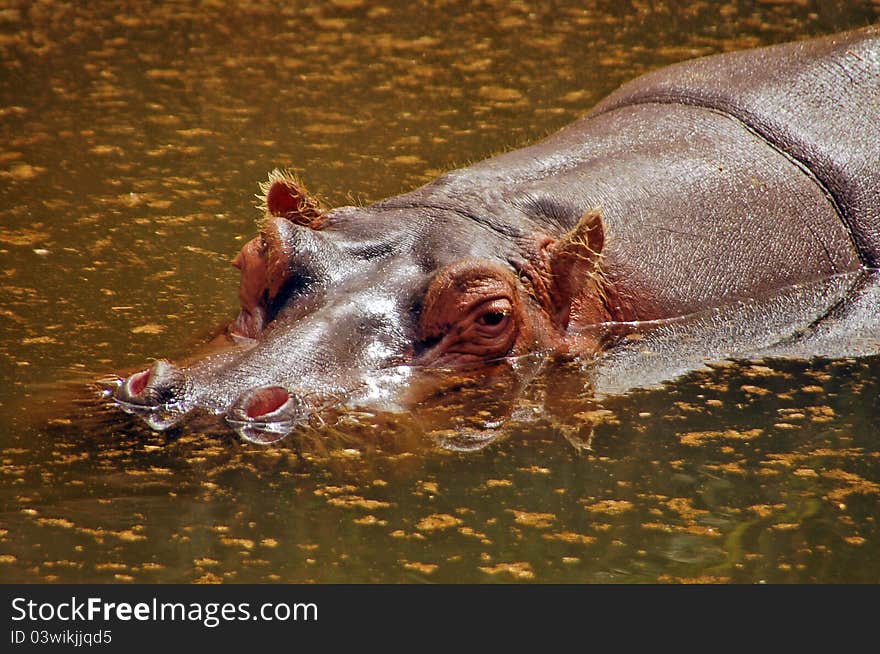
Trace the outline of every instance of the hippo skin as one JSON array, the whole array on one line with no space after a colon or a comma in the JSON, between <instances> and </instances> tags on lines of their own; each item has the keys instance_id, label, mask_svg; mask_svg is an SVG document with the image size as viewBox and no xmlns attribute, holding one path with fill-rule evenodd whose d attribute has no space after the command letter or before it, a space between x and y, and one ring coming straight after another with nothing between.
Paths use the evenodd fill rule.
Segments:
<instances>
[{"instance_id":1,"label":"hippo skin","mask_svg":"<svg viewBox=\"0 0 880 654\"><path fill-rule=\"evenodd\" d=\"M880 29L872 27L829 37L702 58L663 68L631 81L599 103L586 116L539 143L443 175L419 189L366 206L324 210L291 174L275 171L264 186L265 215L260 235L246 245L233 263L241 269L241 312L226 328L222 346L182 367L162 360L120 382L112 395L119 405L161 430L196 408L223 415L234 424L288 427L303 423L330 405L353 404L402 407L418 399L416 378L426 371L467 369L476 375L491 375L535 352L583 358L614 347L615 340L599 336L598 324L645 325L850 272L876 268L880 259Z\"/></svg>"}]
</instances>

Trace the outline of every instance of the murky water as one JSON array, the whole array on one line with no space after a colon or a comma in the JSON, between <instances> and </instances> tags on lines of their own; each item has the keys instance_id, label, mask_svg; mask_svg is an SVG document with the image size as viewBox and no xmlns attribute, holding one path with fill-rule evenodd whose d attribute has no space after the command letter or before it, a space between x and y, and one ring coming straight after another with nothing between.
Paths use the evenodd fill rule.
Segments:
<instances>
[{"instance_id":1,"label":"murky water","mask_svg":"<svg viewBox=\"0 0 880 654\"><path fill-rule=\"evenodd\" d=\"M86 397L89 381L157 357L179 355L235 311L237 276L228 261L255 231L252 193L272 167L295 167L328 204L369 201L411 189L445 170L537 139L573 120L609 91L640 72L689 57L858 27L880 18L877 2L611 2L555 3L545 9L517 3L377 3L352 0L280 8L261 2L128 3L1 2L0 15L0 578L4 581L500 581L593 582L686 580L880 582L880 435L880 358L871 357L812 360L767 358L715 364L663 385L632 391L671 372L615 362L589 381L612 394L594 398L582 374L538 376L526 397L558 398L558 414L520 411L502 436L473 452L443 450L405 416L363 416L266 447L241 442L231 431L206 420L160 435ZM548 378L569 386L547 390Z\"/></svg>"}]
</instances>

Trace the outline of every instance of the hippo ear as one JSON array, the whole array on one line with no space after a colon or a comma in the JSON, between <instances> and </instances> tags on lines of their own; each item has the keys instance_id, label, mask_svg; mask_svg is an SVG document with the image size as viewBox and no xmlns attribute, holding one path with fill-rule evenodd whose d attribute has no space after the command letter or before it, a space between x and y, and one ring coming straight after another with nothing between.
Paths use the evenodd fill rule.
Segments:
<instances>
[{"instance_id":1,"label":"hippo ear","mask_svg":"<svg viewBox=\"0 0 880 654\"><path fill-rule=\"evenodd\" d=\"M262 200L261 209L271 216L283 217L297 224L316 229L323 227L325 219L325 213L317 200L309 195L301 181L290 171L276 169L269 173L268 182L259 184L263 195L256 196Z\"/></svg>"},{"instance_id":2,"label":"hippo ear","mask_svg":"<svg viewBox=\"0 0 880 654\"><path fill-rule=\"evenodd\" d=\"M569 232L551 243L545 249L546 265L550 273L549 293L555 321L563 328L568 328L570 322L587 323L599 320L603 286L600 263L605 242L605 234L601 208L595 208L586 212Z\"/></svg>"}]
</instances>

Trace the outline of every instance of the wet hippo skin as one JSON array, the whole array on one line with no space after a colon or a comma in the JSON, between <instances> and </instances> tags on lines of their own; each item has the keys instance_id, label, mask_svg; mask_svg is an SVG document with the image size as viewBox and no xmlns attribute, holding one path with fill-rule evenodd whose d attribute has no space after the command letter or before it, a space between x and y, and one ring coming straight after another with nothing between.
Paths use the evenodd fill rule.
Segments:
<instances>
[{"instance_id":1,"label":"wet hippo skin","mask_svg":"<svg viewBox=\"0 0 880 654\"><path fill-rule=\"evenodd\" d=\"M880 33L875 27L836 36L689 61L651 73L620 88L578 121L537 144L450 172L414 191L363 207L322 208L296 177L276 170L264 186L265 214L260 233L239 254L241 312L227 327L223 347L182 367L161 361L121 382L113 396L124 409L143 415L154 428L168 427L196 407L280 433L334 405L349 403L398 408L419 401L420 372L466 368L473 374L494 375L533 352L582 357L615 345L594 335L596 324L641 322L676 317L876 265L880 249Z\"/></svg>"}]
</instances>

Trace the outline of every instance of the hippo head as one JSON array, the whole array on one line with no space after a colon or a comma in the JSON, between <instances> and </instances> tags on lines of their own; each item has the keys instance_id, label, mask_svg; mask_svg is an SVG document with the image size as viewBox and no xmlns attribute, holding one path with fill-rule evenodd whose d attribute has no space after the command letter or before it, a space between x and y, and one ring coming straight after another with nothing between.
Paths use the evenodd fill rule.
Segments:
<instances>
[{"instance_id":1,"label":"hippo head","mask_svg":"<svg viewBox=\"0 0 880 654\"><path fill-rule=\"evenodd\" d=\"M350 405L404 408L442 390L450 374L482 380L516 368L526 355L549 352L576 353L595 350L597 343L578 328L608 320L613 316L598 263L604 240L602 220L597 209L574 217L568 229L558 226L556 238L541 230L532 205L508 209L511 214L490 219L450 203L417 201L421 196L401 196L363 208L345 207L324 212L294 176L276 170L262 187L265 213L260 234L244 246L233 262L240 271L240 313L225 328L220 346L190 363L178 366L162 360L120 382L112 397L127 411L142 415L155 430L170 426L195 407L223 415L246 437L261 442L272 441L330 406Z\"/></svg>"}]
</instances>

